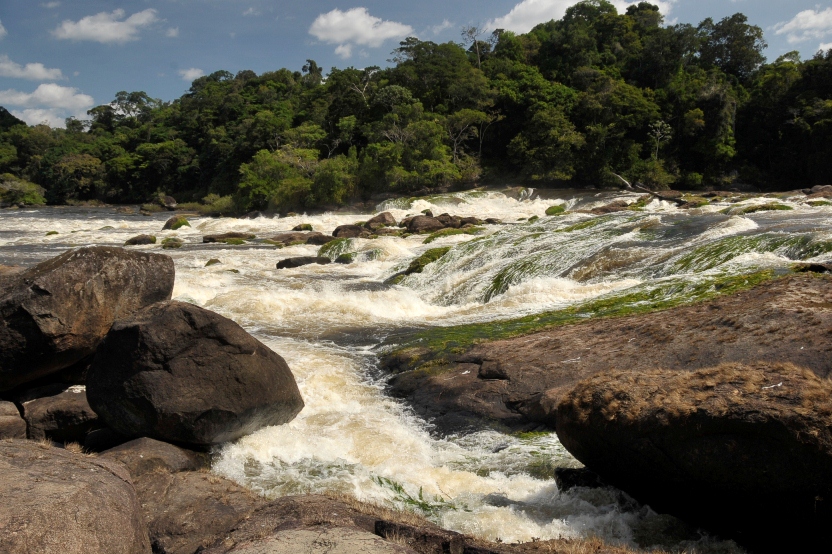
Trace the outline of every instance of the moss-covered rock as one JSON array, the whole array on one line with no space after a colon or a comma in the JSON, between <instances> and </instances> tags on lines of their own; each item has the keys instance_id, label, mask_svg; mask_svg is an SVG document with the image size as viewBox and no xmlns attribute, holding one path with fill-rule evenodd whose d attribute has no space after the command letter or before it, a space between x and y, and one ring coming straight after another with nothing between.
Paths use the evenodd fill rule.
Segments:
<instances>
[{"instance_id":1,"label":"moss-covered rock","mask_svg":"<svg viewBox=\"0 0 832 554\"><path fill-rule=\"evenodd\" d=\"M163 227L163 230L176 230L184 226L191 227L190 223L186 217L180 215L176 215L167 220Z\"/></svg>"},{"instance_id":2,"label":"moss-covered rock","mask_svg":"<svg viewBox=\"0 0 832 554\"><path fill-rule=\"evenodd\" d=\"M162 248L167 249L172 249L181 248L184 243L184 240L174 237L170 237L162 240Z\"/></svg>"},{"instance_id":3,"label":"moss-covered rock","mask_svg":"<svg viewBox=\"0 0 832 554\"><path fill-rule=\"evenodd\" d=\"M465 234L466 235L475 235L480 233L484 229L481 227L470 227L466 228L447 228L433 233L426 238L423 242L423 244L428 244L442 237Z\"/></svg>"},{"instance_id":4,"label":"moss-covered rock","mask_svg":"<svg viewBox=\"0 0 832 554\"><path fill-rule=\"evenodd\" d=\"M312 225L308 223L303 223L296 226L291 230L294 231L312 231L314 230Z\"/></svg>"},{"instance_id":5,"label":"moss-covered rock","mask_svg":"<svg viewBox=\"0 0 832 554\"><path fill-rule=\"evenodd\" d=\"M545 215L550 216L554 216L563 214L567 211L563 205L553 205L546 209Z\"/></svg>"},{"instance_id":6,"label":"moss-covered rock","mask_svg":"<svg viewBox=\"0 0 832 554\"><path fill-rule=\"evenodd\" d=\"M209 267L215 265L223 263L218 259L214 258L209 260L206 262L205 267Z\"/></svg>"}]
</instances>

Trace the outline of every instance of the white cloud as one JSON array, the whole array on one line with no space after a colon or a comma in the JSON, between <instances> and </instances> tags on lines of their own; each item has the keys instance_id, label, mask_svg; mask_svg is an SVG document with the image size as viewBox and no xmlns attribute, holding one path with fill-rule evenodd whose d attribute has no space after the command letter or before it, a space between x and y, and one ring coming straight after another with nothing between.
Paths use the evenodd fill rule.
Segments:
<instances>
[{"instance_id":1,"label":"white cloud","mask_svg":"<svg viewBox=\"0 0 832 554\"><path fill-rule=\"evenodd\" d=\"M0 91L0 105L8 105L31 108L55 108L78 111L93 107L94 101L91 96L79 93L78 89L71 87L66 87L52 83L47 84L40 84L34 92L26 93L11 89Z\"/></svg>"},{"instance_id":2,"label":"white cloud","mask_svg":"<svg viewBox=\"0 0 832 554\"><path fill-rule=\"evenodd\" d=\"M250 6L247 10L242 13L243 16L256 16L260 15L260 12L254 8Z\"/></svg>"},{"instance_id":3,"label":"white cloud","mask_svg":"<svg viewBox=\"0 0 832 554\"><path fill-rule=\"evenodd\" d=\"M819 50L822 51L826 52L828 50L832 49L832 42L828 43L823 43L819 45Z\"/></svg>"},{"instance_id":4,"label":"white cloud","mask_svg":"<svg viewBox=\"0 0 832 554\"><path fill-rule=\"evenodd\" d=\"M72 116L84 119L87 110L94 106L94 101L92 97L81 93L75 88L50 83L39 85L32 94L11 89L0 91L0 105L13 106L24 109L11 111L15 116L32 125L45 122L54 127L63 127L65 118Z\"/></svg>"},{"instance_id":5,"label":"white cloud","mask_svg":"<svg viewBox=\"0 0 832 554\"><path fill-rule=\"evenodd\" d=\"M86 40L104 43L123 43L139 39L138 34L141 29L149 26L159 21L155 9L148 9L134 14L124 19L126 12L122 9L116 9L112 13L102 12L91 16L87 16L76 22L65 20L52 32L55 37L59 39Z\"/></svg>"},{"instance_id":6,"label":"white cloud","mask_svg":"<svg viewBox=\"0 0 832 554\"><path fill-rule=\"evenodd\" d=\"M7 77L37 80L59 80L64 78L60 69L48 69L41 63L29 63L24 66L14 62L6 55L0 55L0 77Z\"/></svg>"},{"instance_id":7,"label":"white cloud","mask_svg":"<svg viewBox=\"0 0 832 554\"><path fill-rule=\"evenodd\" d=\"M531 30L535 25L555 19L560 19L565 15L567 8L577 3L579 0L524 0L514 6L510 12L504 16L492 20L485 24L485 29L503 29L519 33L525 33ZM669 13L675 0L655 0L650 2L658 6L664 16ZM611 3L615 6L619 13L623 13L630 5L637 4L637 1L611 0Z\"/></svg>"},{"instance_id":8,"label":"white cloud","mask_svg":"<svg viewBox=\"0 0 832 554\"><path fill-rule=\"evenodd\" d=\"M171 28L167 29L166 34L166 36L171 38L175 38L179 36L179 29L180 28L176 27L175 28Z\"/></svg>"},{"instance_id":9,"label":"white cloud","mask_svg":"<svg viewBox=\"0 0 832 554\"><path fill-rule=\"evenodd\" d=\"M800 12L787 22L780 22L774 26L775 34L779 35L786 34L789 43L796 43L812 39L821 39L832 34L832 6L822 11L818 8L817 10L805 10Z\"/></svg>"},{"instance_id":10,"label":"white cloud","mask_svg":"<svg viewBox=\"0 0 832 554\"><path fill-rule=\"evenodd\" d=\"M444 19L442 23L431 27L431 30L434 35L437 35L446 30L453 27L453 23L451 23L448 19Z\"/></svg>"},{"instance_id":11,"label":"white cloud","mask_svg":"<svg viewBox=\"0 0 832 554\"><path fill-rule=\"evenodd\" d=\"M190 82L202 76L205 74L203 70L196 68L188 68L190 69L179 70L178 72L182 79L186 81Z\"/></svg>"},{"instance_id":12,"label":"white cloud","mask_svg":"<svg viewBox=\"0 0 832 554\"><path fill-rule=\"evenodd\" d=\"M40 5L43 7L49 9L53 9L58 7L62 4L61 3L60 1L50 1L52 2L47 2Z\"/></svg>"},{"instance_id":13,"label":"white cloud","mask_svg":"<svg viewBox=\"0 0 832 554\"><path fill-rule=\"evenodd\" d=\"M397 38L403 38L414 32L412 27L398 22L386 21L370 15L366 8L361 7L343 11L336 9L324 14L320 14L314 21L309 29L309 33L324 42L331 44L337 44L336 54L345 58L352 55L352 45L362 45L372 47L379 47L387 40Z\"/></svg>"},{"instance_id":14,"label":"white cloud","mask_svg":"<svg viewBox=\"0 0 832 554\"><path fill-rule=\"evenodd\" d=\"M7 35L7 31L6 30L2 24L2 21L0 21L0 39L1 39Z\"/></svg>"}]
</instances>

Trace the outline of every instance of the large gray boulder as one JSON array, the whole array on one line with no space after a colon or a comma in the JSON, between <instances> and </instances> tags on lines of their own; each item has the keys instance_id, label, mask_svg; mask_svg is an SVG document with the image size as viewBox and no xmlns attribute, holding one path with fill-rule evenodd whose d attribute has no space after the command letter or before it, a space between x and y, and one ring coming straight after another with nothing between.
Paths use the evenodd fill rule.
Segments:
<instances>
[{"instance_id":1,"label":"large gray boulder","mask_svg":"<svg viewBox=\"0 0 832 554\"><path fill-rule=\"evenodd\" d=\"M174 265L172 259L166 256L108 247L89 247L69 251L9 278L0 294L0 390L6 390L70 366L92 354L115 320L122 318L144 307L171 297L174 279Z\"/></svg>"},{"instance_id":2,"label":"large gray boulder","mask_svg":"<svg viewBox=\"0 0 832 554\"><path fill-rule=\"evenodd\" d=\"M575 457L605 480L658 509L688 518L715 530L732 534L742 531L744 540L752 543L759 537L770 544L783 539L779 548L805 541L824 541L827 548L832 546L828 533L832 512L832 383L792 364L757 363L725 365L691 372L648 370L639 372L619 371L603 372L583 381L561 399L557 411L557 432L561 442Z\"/></svg>"},{"instance_id":3,"label":"large gray boulder","mask_svg":"<svg viewBox=\"0 0 832 554\"><path fill-rule=\"evenodd\" d=\"M233 440L266 426L282 424L292 420L304 406L293 375L283 359L229 319L194 305L174 301L155 304L115 323L98 350L88 373L87 396L91 406L110 427L128 436L147 436L166 441L205 446Z\"/></svg>"},{"instance_id":4,"label":"large gray boulder","mask_svg":"<svg viewBox=\"0 0 832 554\"><path fill-rule=\"evenodd\" d=\"M0 442L0 519L0 553L9 554L149 554L151 550L139 503L129 475L119 464L73 453L34 441L9 440Z\"/></svg>"}]
</instances>

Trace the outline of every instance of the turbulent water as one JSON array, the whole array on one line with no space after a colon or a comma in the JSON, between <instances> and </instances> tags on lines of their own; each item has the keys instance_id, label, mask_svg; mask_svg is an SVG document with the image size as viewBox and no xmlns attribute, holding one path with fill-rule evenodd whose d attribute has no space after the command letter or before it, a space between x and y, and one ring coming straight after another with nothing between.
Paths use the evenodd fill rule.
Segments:
<instances>
[{"instance_id":1,"label":"turbulent water","mask_svg":"<svg viewBox=\"0 0 832 554\"><path fill-rule=\"evenodd\" d=\"M275 262L286 257L316 254L318 247L302 245L279 249L256 241L242 246L202 245L201 235L235 231L252 232L261 240L305 222L328 234L337 226L369 218L368 213L246 219L191 217L191 228L161 232L166 213L151 217L117 214L113 208L56 208L0 212L0 264L31 265L77 245L122 245L127 238L143 233L184 239L184 248L164 251L174 258L177 272L174 297L209 308L235 320L286 359L295 374L307 406L291 424L262 430L218 450L212 470L271 497L331 490L354 494L357 498L420 511L447 528L505 542L596 534L613 541L646 546L660 540L649 531L661 526L661 517L613 489L558 491L552 477L555 466L579 466L551 433L509 435L487 431L447 437L432 436L429 425L384 393L384 383L376 369L379 346L402 340L417 329L509 318L557 310L603 298L626 297L636 304L646 298L684 298L724 277L765 269L784 270L796 260L832 261L832 206L810 206L801 198L777 201L794 209L735 215L745 207L774 201L760 198L684 211L667 202L654 201L640 209L599 216L580 214L545 217L545 208L560 203L570 210L594 208L620 198L635 203L638 194L545 192L547 199L527 191L518 199L499 192L469 192L430 198L390 201L376 208L391 211L397 219L425 210L503 220L472 235L453 235L424 244L425 237L354 239L339 248L356 254L357 262L276 271ZM453 245L446 256L396 285L384 283L426 249ZM158 244L135 249L160 252ZM205 267L213 257L222 263Z\"/></svg>"}]
</instances>

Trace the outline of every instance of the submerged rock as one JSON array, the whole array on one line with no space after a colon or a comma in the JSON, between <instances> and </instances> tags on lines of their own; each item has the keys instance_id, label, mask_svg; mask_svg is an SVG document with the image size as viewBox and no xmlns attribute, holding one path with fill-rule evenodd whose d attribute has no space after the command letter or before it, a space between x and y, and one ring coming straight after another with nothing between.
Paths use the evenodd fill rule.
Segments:
<instances>
[{"instance_id":1,"label":"submerged rock","mask_svg":"<svg viewBox=\"0 0 832 554\"><path fill-rule=\"evenodd\" d=\"M122 318L146 306L171 297L174 279L174 265L170 257L109 247L89 247L69 251L21 273L12 276L5 282L6 290L0 293L0 390L4 390L66 368L92 354L115 320Z\"/></svg>"},{"instance_id":2,"label":"submerged rock","mask_svg":"<svg viewBox=\"0 0 832 554\"><path fill-rule=\"evenodd\" d=\"M155 244L157 240L155 236L144 234L129 238L125 243L125 246L146 245Z\"/></svg>"},{"instance_id":3,"label":"submerged rock","mask_svg":"<svg viewBox=\"0 0 832 554\"><path fill-rule=\"evenodd\" d=\"M296 268L312 264L325 265L331 263L331 259L327 257L305 256L300 257L286 258L276 264L276 269L283 269Z\"/></svg>"},{"instance_id":4,"label":"submerged rock","mask_svg":"<svg viewBox=\"0 0 832 554\"><path fill-rule=\"evenodd\" d=\"M802 542L832 522L832 383L791 364L758 363L730 364L689 372L654 370L638 372L616 371L602 373L581 382L560 401L557 410L557 432L562 444L579 460L605 480L655 508L691 518L714 529L764 534L769 541L774 524L790 531L781 533L780 538Z\"/></svg>"},{"instance_id":5,"label":"submerged rock","mask_svg":"<svg viewBox=\"0 0 832 554\"><path fill-rule=\"evenodd\" d=\"M34 552L72 554L150 554L151 550L139 503L128 473L123 467L114 462L80 455L33 441L11 440L0 442L0 513L2 528L0 535L0 552L11 554L28 554Z\"/></svg>"},{"instance_id":6,"label":"submerged rock","mask_svg":"<svg viewBox=\"0 0 832 554\"><path fill-rule=\"evenodd\" d=\"M364 227L357 225L343 225L338 227L333 231L332 236L336 238L356 238L369 236L368 231Z\"/></svg>"},{"instance_id":7,"label":"submerged rock","mask_svg":"<svg viewBox=\"0 0 832 554\"><path fill-rule=\"evenodd\" d=\"M308 243L315 244L319 244L316 242L309 242L318 237L322 237L326 236L319 232L289 232L287 233L283 233L276 235L269 240L273 242L278 243L284 246L288 246L296 244L304 244Z\"/></svg>"},{"instance_id":8,"label":"submerged rock","mask_svg":"<svg viewBox=\"0 0 832 554\"><path fill-rule=\"evenodd\" d=\"M236 232L228 232L228 233L212 235L207 235L203 236L203 243L212 243L225 242L231 240L243 240L241 241L256 239L256 235L250 233Z\"/></svg>"},{"instance_id":9,"label":"submerged rock","mask_svg":"<svg viewBox=\"0 0 832 554\"><path fill-rule=\"evenodd\" d=\"M284 360L232 321L213 312L190 304L175 301L156 304L115 323L98 350L88 373L87 395L91 406L110 427L127 436L147 436L168 441L204 446L230 441L269 425L278 425L291 421L304 406L293 375Z\"/></svg>"}]
</instances>

